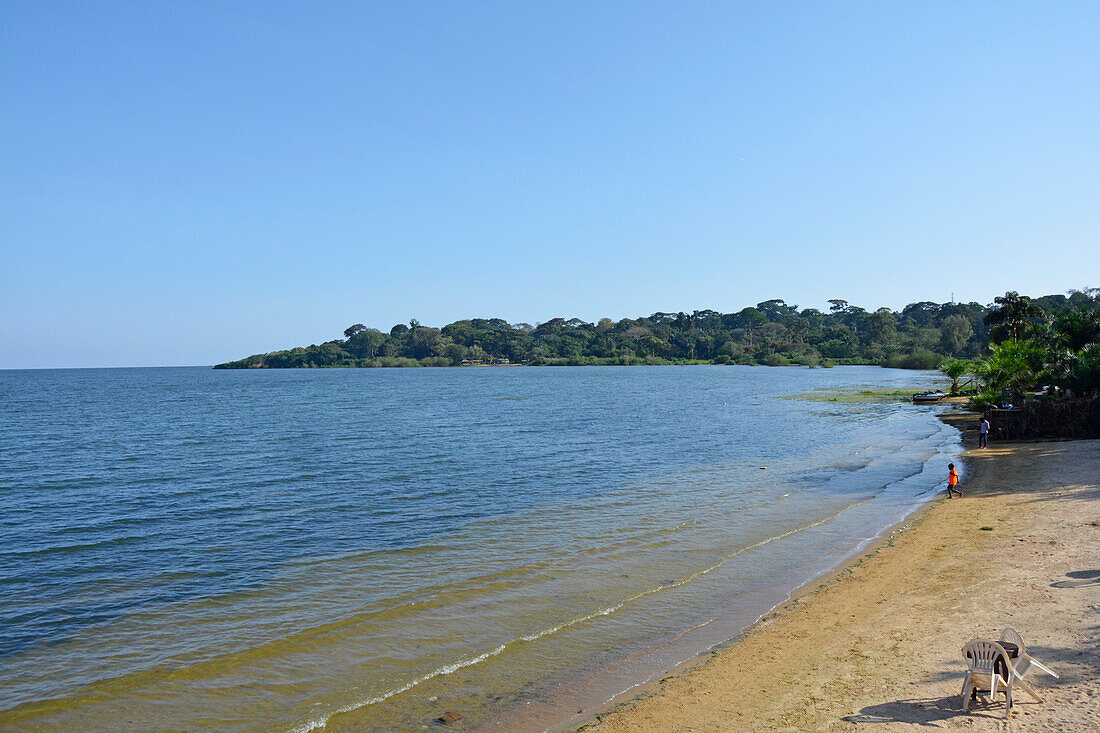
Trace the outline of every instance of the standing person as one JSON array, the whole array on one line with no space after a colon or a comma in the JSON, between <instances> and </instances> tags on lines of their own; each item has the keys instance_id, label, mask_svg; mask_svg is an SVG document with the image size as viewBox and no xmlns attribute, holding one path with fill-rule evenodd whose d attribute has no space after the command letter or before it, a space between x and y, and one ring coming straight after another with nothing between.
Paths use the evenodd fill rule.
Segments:
<instances>
[{"instance_id":1,"label":"standing person","mask_svg":"<svg viewBox=\"0 0 1100 733\"><path fill-rule=\"evenodd\" d=\"M987 418L983 417L983 418L980 424L979 437L979 448L988 448L988 436L990 428L990 424Z\"/></svg>"},{"instance_id":2,"label":"standing person","mask_svg":"<svg viewBox=\"0 0 1100 733\"><path fill-rule=\"evenodd\" d=\"M948 498L952 498L952 493L956 493L961 498L963 494L957 487L959 480L958 474L953 463L949 463L948 490Z\"/></svg>"}]
</instances>

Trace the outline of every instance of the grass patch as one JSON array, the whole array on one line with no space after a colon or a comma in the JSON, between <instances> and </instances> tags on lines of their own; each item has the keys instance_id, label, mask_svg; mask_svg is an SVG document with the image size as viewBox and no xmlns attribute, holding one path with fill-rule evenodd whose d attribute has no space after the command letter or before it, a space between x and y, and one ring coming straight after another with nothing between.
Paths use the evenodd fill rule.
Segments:
<instances>
[{"instance_id":1,"label":"grass patch","mask_svg":"<svg viewBox=\"0 0 1100 733\"><path fill-rule=\"evenodd\" d=\"M792 399L816 402L847 403L880 402L885 401L909 401L916 390L911 389L903 390L892 390L884 388L870 388L857 390L833 391L824 390L815 392L783 395L783 399Z\"/></svg>"}]
</instances>

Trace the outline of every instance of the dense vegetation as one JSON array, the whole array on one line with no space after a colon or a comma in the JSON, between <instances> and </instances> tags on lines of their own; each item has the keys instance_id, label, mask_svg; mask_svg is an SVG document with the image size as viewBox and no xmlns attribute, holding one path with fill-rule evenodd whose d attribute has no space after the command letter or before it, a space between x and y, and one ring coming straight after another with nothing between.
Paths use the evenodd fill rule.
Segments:
<instances>
[{"instance_id":1,"label":"dense vegetation","mask_svg":"<svg viewBox=\"0 0 1100 733\"><path fill-rule=\"evenodd\" d=\"M1091 398L1100 393L1100 311L1096 302L1097 290L1091 289L1085 295L1093 295L1091 303L1081 302L1066 308L1044 308L1042 302L1011 292L999 298L982 319L989 329L990 343L987 354L977 360L946 359L940 368L953 379L952 391L958 391L958 380L969 373L976 378L978 386L972 399L973 406L981 408L996 404L1023 404L1036 395L1036 389L1042 389L1041 397L1066 397Z\"/></svg>"},{"instance_id":2,"label":"dense vegetation","mask_svg":"<svg viewBox=\"0 0 1100 733\"><path fill-rule=\"evenodd\" d=\"M828 312L798 307L773 299L728 315L711 310L658 314L615 322L605 318L596 323L558 317L537 325L511 324L499 318L459 320L441 328L423 326L417 321L396 325L386 332L356 324L344 330L344 338L219 364L216 368L455 366L465 364L513 363L533 365L615 365L692 363L830 366L834 364L871 364L895 367L935 369L947 360L963 360L962 374L975 369L973 360L988 358L989 370L1016 358L1035 368L1027 379L1058 373L1076 374L1096 360L1096 335L1091 329L1100 311L1100 288L1030 299L1010 293L990 307L975 303L912 303L898 313L886 308L869 311L842 300L831 300ZM994 378L982 379L988 390L1006 388ZM1040 343L1041 357L1027 350Z\"/></svg>"}]
</instances>

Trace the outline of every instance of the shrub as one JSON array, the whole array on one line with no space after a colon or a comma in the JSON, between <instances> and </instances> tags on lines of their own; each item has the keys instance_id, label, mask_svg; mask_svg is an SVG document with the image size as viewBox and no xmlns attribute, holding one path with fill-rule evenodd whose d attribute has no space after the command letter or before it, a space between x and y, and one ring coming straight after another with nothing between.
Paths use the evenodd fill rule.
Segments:
<instances>
[{"instance_id":1,"label":"shrub","mask_svg":"<svg viewBox=\"0 0 1100 733\"><path fill-rule=\"evenodd\" d=\"M416 367L420 365L417 360L406 357L383 357L378 360L378 366L383 367Z\"/></svg>"},{"instance_id":2,"label":"shrub","mask_svg":"<svg viewBox=\"0 0 1100 733\"><path fill-rule=\"evenodd\" d=\"M1026 340L1008 341L991 347L991 355L975 369L983 384L983 392L988 391L999 394L1004 391L1020 396L1038 386L1047 376L1043 370L1043 363L1046 353L1039 344Z\"/></svg>"},{"instance_id":3,"label":"shrub","mask_svg":"<svg viewBox=\"0 0 1100 733\"><path fill-rule=\"evenodd\" d=\"M925 349L918 349L909 354L893 354L885 361L884 366L895 368L908 369L931 370L936 369L942 361L943 357Z\"/></svg>"},{"instance_id":4,"label":"shrub","mask_svg":"<svg viewBox=\"0 0 1100 733\"><path fill-rule=\"evenodd\" d=\"M1088 344L1069 359L1065 373L1059 381L1064 386L1083 394L1089 394L1100 390L1100 344Z\"/></svg>"},{"instance_id":5,"label":"shrub","mask_svg":"<svg viewBox=\"0 0 1100 733\"><path fill-rule=\"evenodd\" d=\"M969 397L968 407L973 410L982 412L995 405L1000 401L1000 393L998 390L984 389Z\"/></svg>"}]
</instances>

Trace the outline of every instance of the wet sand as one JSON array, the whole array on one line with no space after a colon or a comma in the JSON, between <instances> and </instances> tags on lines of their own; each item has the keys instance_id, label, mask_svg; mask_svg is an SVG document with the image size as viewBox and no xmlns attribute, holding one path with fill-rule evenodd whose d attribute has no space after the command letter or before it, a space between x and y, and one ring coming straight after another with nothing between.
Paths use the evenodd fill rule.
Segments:
<instances>
[{"instance_id":1,"label":"wet sand","mask_svg":"<svg viewBox=\"0 0 1100 733\"><path fill-rule=\"evenodd\" d=\"M874 551L816 584L752 628L738 643L714 653L706 663L665 679L660 686L592 721L583 731L896 731L943 729L1037 731L1100 730L1100 441L993 444L988 450L974 450L976 415L958 412L944 417L964 431L963 498L936 500ZM1032 656L1058 672L1060 680L1036 672L1028 676L1045 700L1040 704L1018 693L1007 725L1002 698L990 706L980 702L964 715L959 694L965 668L960 649L971 637L996 638L1005 625L1020 631Z\"/></svg>"}]
</instances>

